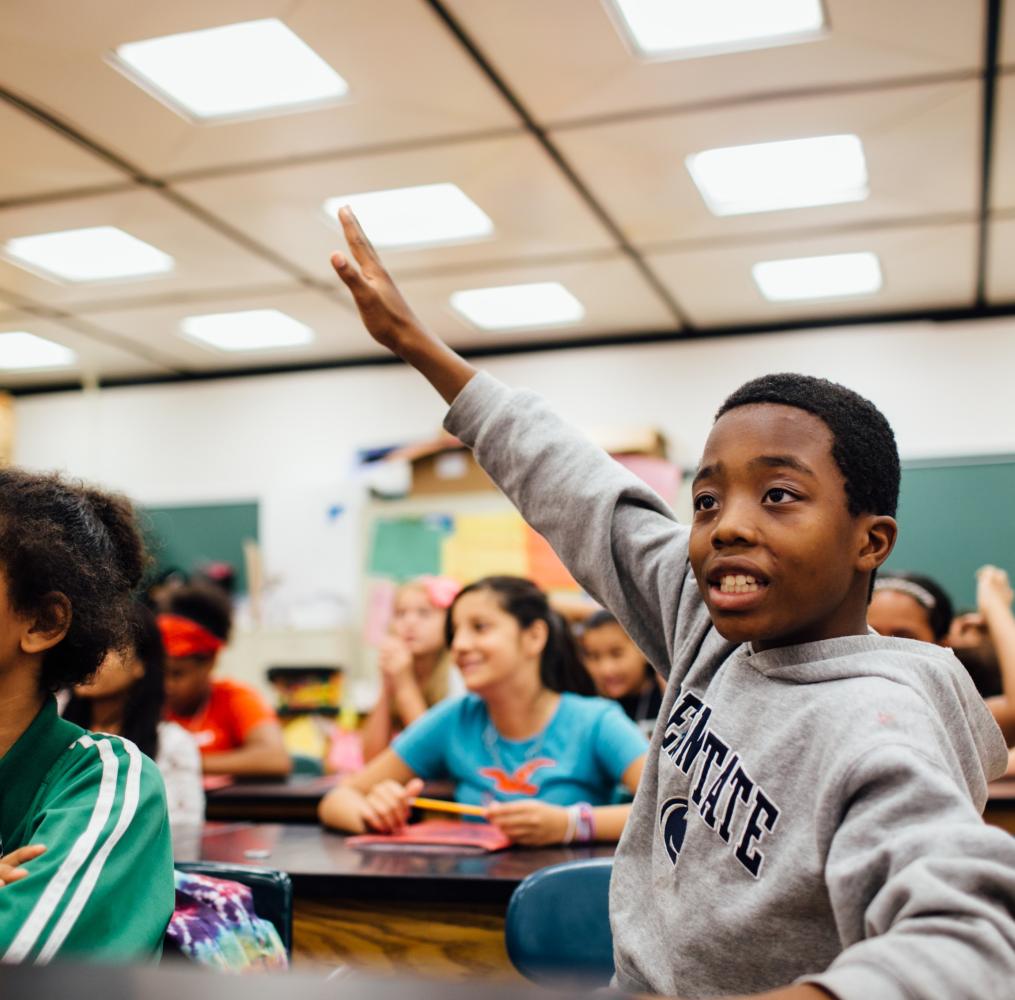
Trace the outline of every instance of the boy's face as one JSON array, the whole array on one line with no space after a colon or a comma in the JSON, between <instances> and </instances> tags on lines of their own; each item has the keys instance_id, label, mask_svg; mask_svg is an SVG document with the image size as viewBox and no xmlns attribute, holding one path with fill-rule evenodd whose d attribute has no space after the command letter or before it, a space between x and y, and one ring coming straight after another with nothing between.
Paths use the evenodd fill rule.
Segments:
<instances>
[{"instance_id":1,"label":"boy's face","mask_svg":"<svg viewBox=\"0 0 1015 1000\"><path fill-rule=\"evenodd\" d=\"M757 404L736 408L723 415L712 428L693 487L694 508L689 559L716 629L733 642L753 642L757 650L863 632L869 572L889 554L891 543L881 556L870 556L872 522L892 519L849 514L842 474L832 456L833 435L821 419L803 410L779 404Z\"/></svg>"}]
</instances>

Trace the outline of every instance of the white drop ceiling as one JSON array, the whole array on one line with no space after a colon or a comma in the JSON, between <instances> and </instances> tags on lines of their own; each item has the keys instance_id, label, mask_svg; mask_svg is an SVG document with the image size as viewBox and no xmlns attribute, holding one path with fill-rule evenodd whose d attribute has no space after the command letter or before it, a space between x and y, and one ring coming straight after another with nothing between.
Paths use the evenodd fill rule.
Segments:
<instances>
[{"instance_id":1,"label":"white drop ceiling","mask_svg":"<svg viewBox=\"0 0 1015 1000\"><path fill-rule=\"evenodd\" d=\"M99 225L117 225L176 258L173 273L151 279L70 285L47 280L0 259L0 331L25 330L66 345L79 355L76 369L0 374L0 386L17 391L78 383L142 381L328 365L379 357L326 261L342 238L320 209L326 197L413 185L454 182L492 218L496 233L478 242L389 251L385 260L422 318L461 350L484 351L657 336L722 335L740 329L925 315L987 316L1015 305L1015 19L997 0L824 0L830 30L818 41L695 59L643 61L632 52L603 0L180 0L163 6L127 0L5 0L0 25L0 243L17 236ZM280 18L350 83L350 97L330 107L216 125L190 124L111 67L106 55L121 43L266 17ZM684 167L685 156L708 148L849 132L861 136L867 157L871 196L862 202L719 218L709 213ZM876 295L823 301L768 303L751 280L756 261L857 251L879 254L885 285ZM560 281L584 303L585 317L572 327L494 333L476 330L447 306L454 290L542 281ZM179 322L189 314L277 308L315 329L316 340L304 348L237 354L207 348L179 336ZM993 120L985 131L985 109L993 99Z\"/></svg>"}]
</instances>

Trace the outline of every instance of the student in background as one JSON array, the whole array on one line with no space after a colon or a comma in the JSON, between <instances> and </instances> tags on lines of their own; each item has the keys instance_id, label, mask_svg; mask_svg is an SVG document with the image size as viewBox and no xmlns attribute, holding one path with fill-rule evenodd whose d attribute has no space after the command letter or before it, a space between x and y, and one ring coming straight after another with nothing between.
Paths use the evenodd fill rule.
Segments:
<instances>
[{"instance_id":1,"label":"student in background","mask_svg":"<svg viewBox=\"0 0 1015 1000\"><path fill-rule=\"evenodd\" d=\"M365 760L370 761L389 745L393 737L450 694L464 694L464 686L448 655L445 643L445 625L447 610L460 589L456 582L444 577L424 576L398 587L395 597L390 632L379 648L378 665L381 681L381 692L377 703L365 722L361 732Z\"/></svg>"},{"instance_id":2,"label":"student in background","mask_svg":"<svg viewBox=\"0 0 1015 1000\"><path fill-rule=\"evenodd\" d=\"M154 960L161 952L163 935L174 907L174 886L169 827L162 779L155 765L128 739L89 732L58 716L53 691L86 681L112 650L127 649L132 590L139 585L146 558L129 501L54 477L4 467L0 477L0 854L0 962L44 963L56 959L120 962Z\"/></svg>"},{"instance_id":3,"label":"student in background","mask_svg":"<svg viewBox=\"0 0 1015 1000\"><path fill-rule=\"evenodd\" d=\"M662 702L662 691L654 669L609 611L599 610L586 620L581 635L584 662L600 696L616 700L628 715L647 736L651 736Z\"/></svg>"},{"instance_id":4,"label":"student in background","mask_svg":"<svg viewBox=\"0 0 1015 1000\"><path fill-rule=\"evenodd\" d=\"M164 651L161 636L153 612L136 600L128 617L131 630L129 646L122 651L110 651L95 674L88 681L74 686L73 695L63 714L64 718L94 732L111 733L130 739L145 754L156 761L165 784L170 823L174 830L193 830L203 825L205 804L200 754L193 736L175 723L162 720L164 701Z\"/></svg>"},{"instance_id":5,"label":"student in background","mask_svg":"<svg viewBox=\"0 0 1015 1000\"><path fill-rule=\"evenodd\" d=\"M905 572L887 572L884 576L876 578L872 599L868 609L868 623L880 636L910 639L944 645L953 619L953 605L947 593L933 579L920 574Z\"/></svg>"},{"instance_id":6,"label":"student in background","mask_svg":"<svg viewBox=\"0 0 1015 1000\"><path fill-rule=\"evenodd\" d=\"M166 650L165 683L167 718L192 733L201 751L204 773L246 776L283 776L289 773L292 764L284 745L281 729L275 712L254 689L236 680L212 677L219 651L226 645L231 628L231 606L224 592L206 585L188 585L169 591L164 610L156 617Z\"/></svg>"},{"instance_id":7,"label":"student in background","mask_svg":"<svg viewBox=\"0 0 1015 1000\"><path fill-rule=\"evenodd\" d=\"M449 610L447 640L469 694L442 702L406 729L390 747L323 799L319 813L325 825L352 832L397 830L407 820L410 799L420 792L424 780L454 780L458 802L488 806L486 817L518 844L537 845L620 838L630 806L608 804L618 783L634 792L644 765L647 741L616 704L593 696L592 682L581 664L573 637L564 619L549 607L546 597L530 580L502 575L483 579L462 590Z\"/></svg>"}]
</instances>

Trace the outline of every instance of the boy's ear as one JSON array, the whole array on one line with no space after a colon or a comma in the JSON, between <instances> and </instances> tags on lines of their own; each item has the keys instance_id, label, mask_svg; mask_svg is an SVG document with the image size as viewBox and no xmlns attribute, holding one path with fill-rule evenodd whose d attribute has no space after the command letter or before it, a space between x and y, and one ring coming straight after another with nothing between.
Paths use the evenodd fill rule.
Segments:
<instances>
[{"instance_id":1,"label":"boy's ear","mask_svg":"<svg viewBox=\"0 0 1015 1000\"><path fill-rule=\"evenodd\" d=\"M70 602L66 596L59 592L52 592L44 596L35 615L26 619L26 627L21 635L20 648L25 654L37 654L45 652L63 640L70 628L72 617L72 610Z\"/></svg>"},{"instance_id":2,"label":"boy's ear","mask_svg":"<svg viewBox=\"0 0 1015 1000\"><path fill-rule=\"evenodd\" d=\"M898 526L894 518L888 516L870 515L864 519L863 527L864 535L859 556L858 569L864 572L872 572L880 567L890 556L898 537Z\"/></svg>"}]
</instances>

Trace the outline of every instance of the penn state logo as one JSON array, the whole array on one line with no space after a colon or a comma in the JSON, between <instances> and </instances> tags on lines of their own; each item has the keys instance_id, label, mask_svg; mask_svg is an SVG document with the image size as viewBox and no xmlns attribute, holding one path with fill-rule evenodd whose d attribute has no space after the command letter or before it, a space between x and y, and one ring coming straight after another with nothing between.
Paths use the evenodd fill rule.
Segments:
<instances>
[{"instance_id":1,"label":"penn state logo","mask_svg":"<svg viewBox=\"0 0 1015 1000\"><path fill-rule=\"evenodd\" d=\"M672 864L676 866L686 833L688 801L686 798L671 798L664 803L660 811L660 825L663 841Z\"/></svg>"}]
</instances>

